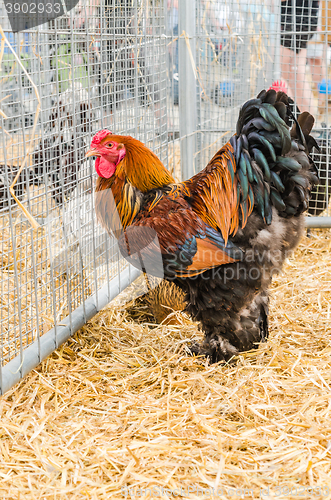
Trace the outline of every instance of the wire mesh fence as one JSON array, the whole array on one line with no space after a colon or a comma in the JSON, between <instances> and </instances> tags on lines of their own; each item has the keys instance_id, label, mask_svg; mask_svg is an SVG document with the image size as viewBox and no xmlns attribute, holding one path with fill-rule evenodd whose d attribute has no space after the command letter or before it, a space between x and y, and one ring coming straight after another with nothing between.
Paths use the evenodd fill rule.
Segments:
<instances>
[{"instance_id":1,"label":"wire mesh fence","mask_svg":"<svg viewBox=\"0 0 331 500\"><path fill-rule=\"evenodd\" d=\"M276 38L279 33L275 26L276 17L265 2L228 0L224 2L204 0L187 3L188 12L192 12L193 5L195 5L194 25L188 26L188 15L184 12L181 17L179 7L185 2L168 1L168 36L172 37L170 55L170 73L169 78L173 108L170 113L173 130L172 136L184 138L180 130L178 103L179 99L180 79L184 80L182 87L182 99L188 98L188 108L194 107L195 118L192 126L194 141L189 162L193 168L192 173L201 170L216 151L234 132L240 105L267 85L270 86L275 76L279 71L279 49ZM188 61L188 68L183 69L184 65L178 65L178 56L181 42ZM195 80L196 98L194 103L191 95L187 95L187 79ZM194 53L194 67L192 67L193 54L188 52L188 38L195 40L191 48ZM187 120L186 113L181 113L182 120ZM180 40L176 39L180 33Z\"/></svg>"},{"instance_id":2,"label":"wire mesh fence","mask_svg":"<svg viewBox=\"0 0 331 500\"><path fill-rule=\"evenodd\" d=\"M106 2L81 2L68 14L36 28L19 33L12 33L3 11L0 22L8 42L2 39L1 82L1 149L0 166L1 276L1 368L16 359L19 369L15 380L26 372L25 365L29 357L28 346L33 346L39 358L44 334L50 331L51 351L60 343L63 330L74 331L78 308L82 306L80 323L84 324L89 314L87 300L106 284L109 297L123 288L136 274L126 277L127 265L119 256L114 240L108 237L95 220L93 193L95 178L93 163L84 158L93 134L102 128L135 136L150 146L166 164L167 157L166 86L166 41L164 37L164 8L160 3L105 0ZM39 229L33 229L9 191L10 187L24 160L26 164L13 188L18 199L39 224ZM16 370L9 368L2 372L2 391L12 384L7 375ZM42 109L38 115L38 102Z\"/></svg>"},{"instance_id":3,"label":"wire mesh fence","mask_svg":"<svg viewBox=\"0 0 331 500\"><path fill-rule=\"evenodd\" d=\"M293 97L297 105L295 112L309 110L315 117L314 135L322 151L313 153L321 181L313 193L308 212L309 216L324 216L324 220L308 219L307 225L330 225L330 214L329 203L331 184L329 162L330 140L330 113L331 81L329 77L330 49L331 7L328 1L303 0L291 1L228 0L224 1L198 0L194 4L195 14L194 23L190 22L187 13L192 11L194 3L188 2L186 13L183 7L185 2L169 0L167 4L167 32L170 40L169 59L169 86L170 90L169 125L173 141L172 148L174 165L181 155L182 172L178 168L178 177L185 171L185 176L201 170L212 156L230 137L234 132L240 106L245 100L254 96L263 88L273 87L277 90L284 90ZM186 92L190 85L195 89L196 99L192 100L192 93ZM178 64L181 44L183 44L182 63ZM185 57L188 65L182 64Z\"/></svg>"},{"instance_id":4,"label":"wire mesh fence","mask_svg":"<svg viewBox=\"0 0 331 500\"><path fill-rule=\"evenodd\" d=\"M1 290L0 327L1 356L0 371L1 391L5 391L77 329L138 275L120 256L115 241L107 236L95 219L93 190L96 176L92 162L84 157L93 134L102 128L133 136L147 144L179 179L199 171L234 132L240 106L246 100L272 85L285 85L300 107L310 107L317 119L315 134L322 151L315 154L322 181L311 202L310 215L327 215L330 189L329 158L329 101L331 82L328 78L330 49L328 43L331 30L328 3L311 0L302 0L305 11L290 16L291 2L195 0L82 0L67 14L40 26L17 33L12 32L4 10L0 4L0 21L6 40L2 36L0 48L0 120L2 148L0 155L0 208L1 242L0 281ZM40 226L33 228L9 190L15 179L14 194ZM298 37L303 31L308 45L297 50ZM300 15L305 18L304 25L297 25ZM302 74L305 82L305 93L301 89Z\"/></svg>"}]
</instances>

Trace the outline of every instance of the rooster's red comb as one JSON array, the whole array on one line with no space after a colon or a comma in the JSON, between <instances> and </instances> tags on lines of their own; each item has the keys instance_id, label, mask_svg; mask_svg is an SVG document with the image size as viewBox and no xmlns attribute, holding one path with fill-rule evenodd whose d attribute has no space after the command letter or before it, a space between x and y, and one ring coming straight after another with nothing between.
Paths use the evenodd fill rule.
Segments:
<instances>
[{"instance_id":1,"label":"rooster's red comb","mask_svg":"<svg viewBox=\"0 0 331 500\"><path fill-rule=\"evenodd\" d=\"M95 147L95 146L99 145L102 140L109 135L113 134L112 133L112 132L106 129L104 129L96 133L92 140L91 146Z\"/></svg>"},{"instance_id":2,"label":"rooster's red comb","mask_svg":"<svg viewBox=\"0 0 331 500\"><path fill-rule=\"evenodd\" d=\"M278 81L274 81L268 90L273 89L277 92L279 91L283 92L287 94L288 92L288 90L286 82L282 80L276 80Z\"/></svg>"}]
</instances>

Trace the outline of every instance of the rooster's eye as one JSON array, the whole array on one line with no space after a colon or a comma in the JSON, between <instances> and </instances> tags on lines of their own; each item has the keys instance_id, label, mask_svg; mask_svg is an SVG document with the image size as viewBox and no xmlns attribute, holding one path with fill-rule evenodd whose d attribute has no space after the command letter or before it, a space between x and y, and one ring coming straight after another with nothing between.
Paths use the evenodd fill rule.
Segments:
<instances>
[{"instance_id":1,"label":"rooster's eye","mask_svg":"<svg viewBox=\"0 0 331 500\"><path fill-rule=\"evenodd\" d=\"M114 146L112 145L114 144L111 143L107 144L108 149L109 148L112 148Z\"/></svg>"}]
</instances>

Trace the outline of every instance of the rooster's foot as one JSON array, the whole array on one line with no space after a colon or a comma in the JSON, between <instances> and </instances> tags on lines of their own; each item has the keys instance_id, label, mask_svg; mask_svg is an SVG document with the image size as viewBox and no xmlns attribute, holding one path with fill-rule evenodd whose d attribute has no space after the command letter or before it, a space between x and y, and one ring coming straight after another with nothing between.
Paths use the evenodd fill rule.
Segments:
<instances>
[{"instance_id":1,"label":"rooster's foot","mask_svg":"<svg viewBox=\"0 0 331 500\"><path fill-rule=\"evenodd\" d=\"M192 355L201 356L207 357L211 363L222 361L229 361L233 356L237 355L239 351L225 338L221 335L216 335L212 339L206 340L201 344L196 342L192 342L189 346L190 351Z\"/></svg>"}]
</instances>

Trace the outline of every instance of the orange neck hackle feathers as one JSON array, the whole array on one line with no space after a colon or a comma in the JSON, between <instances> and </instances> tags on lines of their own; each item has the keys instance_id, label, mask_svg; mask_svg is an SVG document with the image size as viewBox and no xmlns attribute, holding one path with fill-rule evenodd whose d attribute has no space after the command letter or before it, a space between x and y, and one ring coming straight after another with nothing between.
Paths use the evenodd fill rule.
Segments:
<instances>
[{"instance_id":1,"label":"orange neck hackle feathers","mask_svg":"<svg viewBox=\"0 0 331 500\"><path fill-rule=\"evenodd\" d=\"M169 171L165 167L158 157L147 147L140 141L129 136L122 136L112 135L112 140L123 144L126 151L126 155L116 170L115 174L123 178L123 174L131 184L142 192L145 193L152 189L161 187L175 182Z\"/></svg>"}]
</instances>

